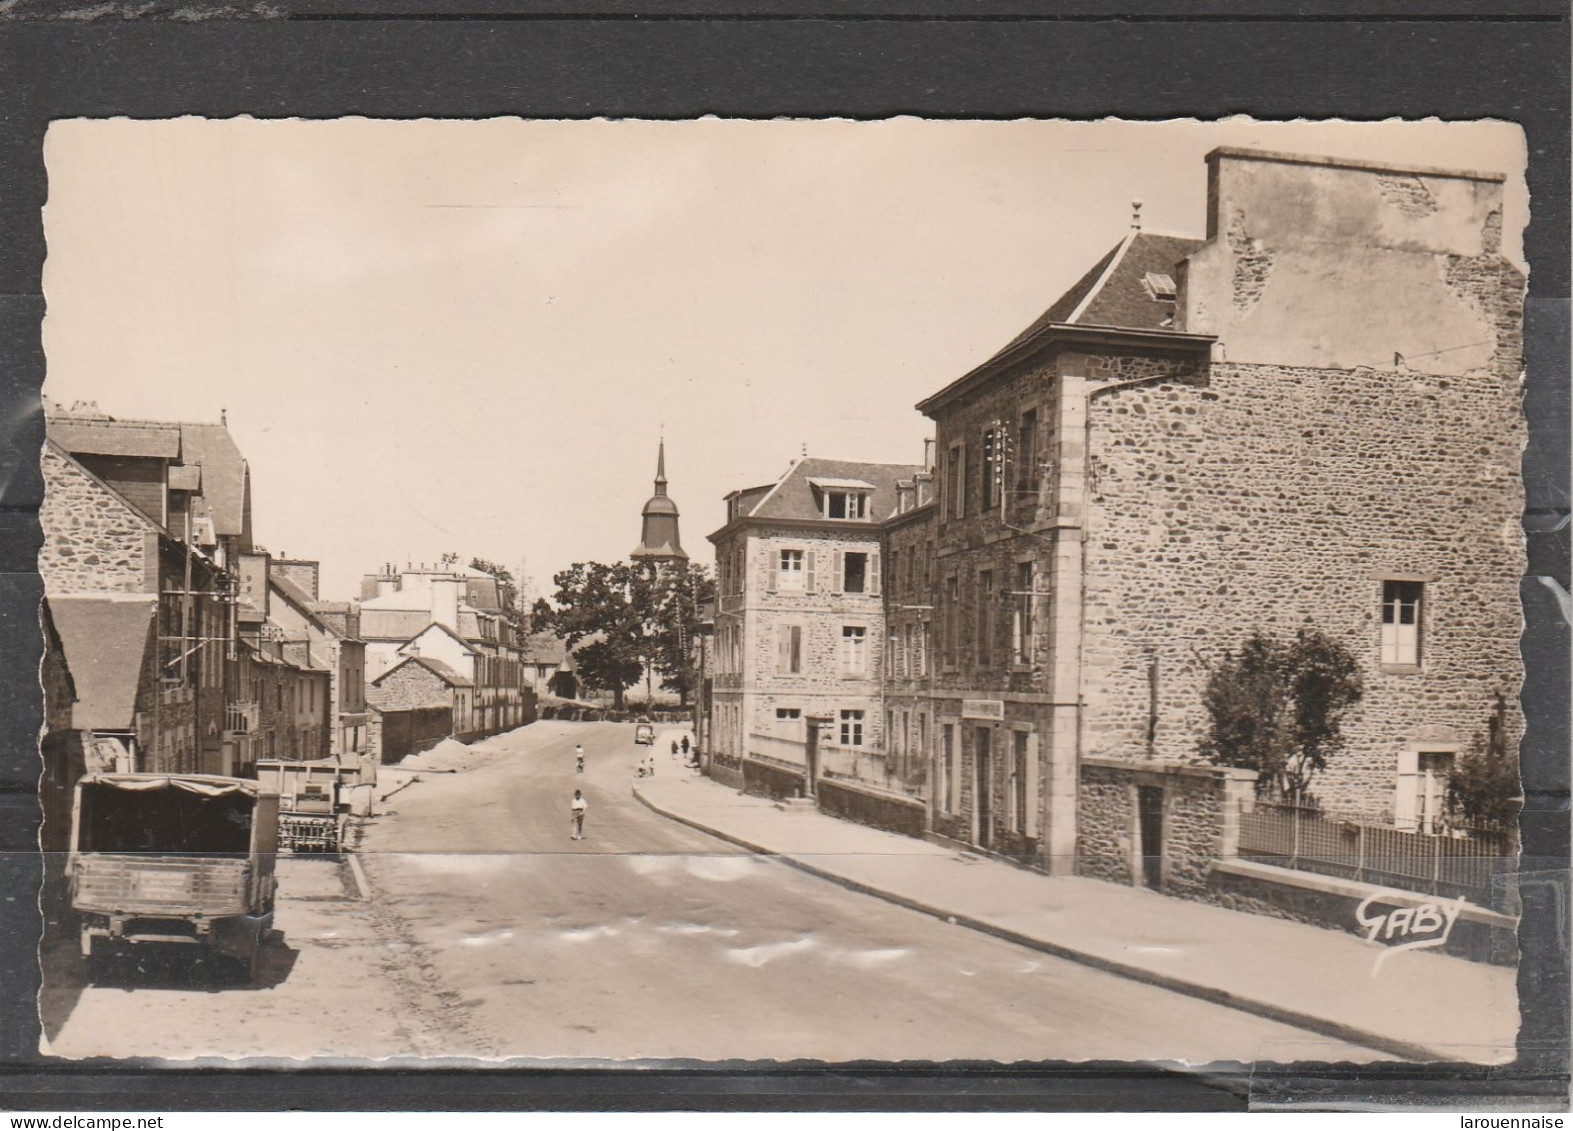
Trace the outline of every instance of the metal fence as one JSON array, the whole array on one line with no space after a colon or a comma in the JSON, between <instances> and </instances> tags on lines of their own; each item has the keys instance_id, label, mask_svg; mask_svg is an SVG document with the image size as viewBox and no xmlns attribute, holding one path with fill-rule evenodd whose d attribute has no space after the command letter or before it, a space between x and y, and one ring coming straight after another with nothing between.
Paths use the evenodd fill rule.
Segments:
<instances>
[{"instance_id":1,"label":"metal fence","mask_svg":"<svg viewBox=\"0 0 1573 1131\"><path fill-rule=\"evenodd\" d=\"M1499 830L1469 830L1467 835L1430 835L1330 818L1311 809L1260 804L1240 815L1238 856L1269 864L1447 898L1461 896L1481 906L1493 906L1505 887L1496 880L1511 873L1515 867L1511 836Z\"/></svg>"}]
</instances>

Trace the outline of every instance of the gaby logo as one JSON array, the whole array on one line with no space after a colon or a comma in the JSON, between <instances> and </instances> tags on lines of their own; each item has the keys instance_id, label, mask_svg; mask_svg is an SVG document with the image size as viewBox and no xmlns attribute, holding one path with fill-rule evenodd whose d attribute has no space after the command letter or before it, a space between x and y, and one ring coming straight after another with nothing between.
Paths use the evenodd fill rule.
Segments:
<instances>
[{"instance_id":1,"label":"gaby logo","mask_svg":"<svg viewBox=\"0 0 1573 1131\"><path fill-rule=\"evenodd\" d=\"M1366 898L1356 909L1357 922L1367 931L1366 940L1386 947L1373 966L1372 978L1378 974L1384 962L1393 954L1402 951L1439 947L1447 942L1453 927L1465 905L1462 896L1451 902L1429 902L1413 907L1402 907L1374 915L1369 913L1373 904L1391 900L1379 893Z\"/></svg>"}]
</instances>

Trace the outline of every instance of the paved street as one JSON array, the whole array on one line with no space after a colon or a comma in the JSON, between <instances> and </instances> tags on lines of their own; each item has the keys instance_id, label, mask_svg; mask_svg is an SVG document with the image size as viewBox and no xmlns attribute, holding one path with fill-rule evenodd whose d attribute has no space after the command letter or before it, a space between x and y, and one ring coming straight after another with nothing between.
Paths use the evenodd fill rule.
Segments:
<instances>
[{"instance_id":1,"label":"paved street","mask_svg":"<svg viewBox=\"0 0 1573 1131\"><path fill-rule=\"evenodd\" d=\"M1375 1059L1373 1052L1043 955L816 879L666 820L638 804L629 791L639 756L630 725L543 722L477 746L462 773L387 774L378 791L388 797L366 831L360 855L375 898L360 903L331 862L283 861L279 931L261 987L219 989L183 983L177 976L129 987L73 987L78 964L64 961L44 1005L57 1055L395 1056L759 1059L1214 1060ZM568 801L577 785L591 802L585 841L569 840ZM661 742L656 749L657 775L685 773ZM573 773L574 742L589 753L585 776ZM133 1031L123 1025L129 1015L147 1019ZM146 1008L128 1015L127 993Z\"/></svg>"}]
</instances>

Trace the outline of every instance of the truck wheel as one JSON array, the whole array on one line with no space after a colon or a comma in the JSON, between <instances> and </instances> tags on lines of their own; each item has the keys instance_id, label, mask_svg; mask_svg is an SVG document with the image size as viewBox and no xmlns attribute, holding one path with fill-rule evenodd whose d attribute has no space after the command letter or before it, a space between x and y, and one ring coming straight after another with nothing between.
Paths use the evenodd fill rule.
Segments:
<instances>
[{"instance_id":1,"label":"truck wheel","mask_svg":"<svg viewBox=\"0 0 1573 1131\"><path fill-rule=\"evenodd\" d=\"M87 961L87 976L90 983L96 985L108 985L112 979L114 953L108 939L95 937L90 940Z\"/></svg>"}]
</instances>

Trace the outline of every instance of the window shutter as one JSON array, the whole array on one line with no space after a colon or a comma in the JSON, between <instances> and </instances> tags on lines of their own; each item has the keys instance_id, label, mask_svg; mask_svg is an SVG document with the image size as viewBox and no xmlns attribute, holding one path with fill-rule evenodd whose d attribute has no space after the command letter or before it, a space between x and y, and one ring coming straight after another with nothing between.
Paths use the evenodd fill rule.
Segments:
<instances>
[{"instance_id":1,"label":"window shutter","mask_svg":"<svg viewBox=\"0 0 1573 1131\"><path fill-rule=\"evenodd\" d=\"M781 550L772 547L770 551L770 567L768 577L768 592L777 592L779 581L779 570L781 555Z\"/></svg>"},{"instance_id":2,"label":"window shutter","mask_svg":"<svg viewBox=\"0 0 1573 1131\"><path fill-rule=\"evenodd\" d=\"M833 556L831 583L831 593L840 594L843 590L844 566L844 553L840 550L835 550Z\"/></svg>"},{"instance_id":3,"label":"window shutter","mask_svg":"<svg viewBox=\"0 0 1573 1131\"><path fill-rule=\"evenodd\" d=\"M1039 765L1039 735L1031 732L1026 739L1026 825L1023 833L1030 838L1037 838L1039 825L1039 785L1041 772Z\"/></svg>"},{"instance_id":4,"label":"window shutter","mask_svg":"<svg viewBox=\"0 0 1573 1131\"><path fill-rule=\"evenodd\" d=\"M1414 831L1417 824L1417 798L1421 777L1418 768L1418 752L1412 748L1399 751L1394 809L1394 826L1402 831Z\"/></svg>"},{"instance_id":5,"label":"window shutter","mask_svg":"<svg viewBox=\"0 0 1573 1131\"><path fill-rule=\"evenodd\" d=\"M817 551L810 549L805 553L805 563L806 581L805 586L807 594L816 592L817 574Z\"/></svg>"},{"instance_id":6,"label":"window shutter","mask_svg":"<svg viewBox=\"0 0 1573 1131\"><path fill-rule=\"evenodd\" d=\"M881 554L875 550L868 555L868 564L869 582L867 590L871 595L880 595L882 583L881 566Z\"/></svg>"},{"instance_id":7,"label":"window shutter","mask_svg":"<svg viewBox=\"0 0 1573 1131\"><path fill-rule=\"evenodd\" d=\"M965 516L965 508L968 482L966 460L966 445L962 443L957 447L958 466L954 515L959 519Z\"/></svg>"},{"instance_id":8,"label":"window shutter","mask_svg":"<svg viewBox=\"0 0 1573 1131\"><path fill-rule=\"evenodd\" d=\"M792 626L783 624L777 626L778 636L778 663L777 670L778 674L789 674L792 670L791 662L792 652Z\"/></svg>"}]
</instances>

